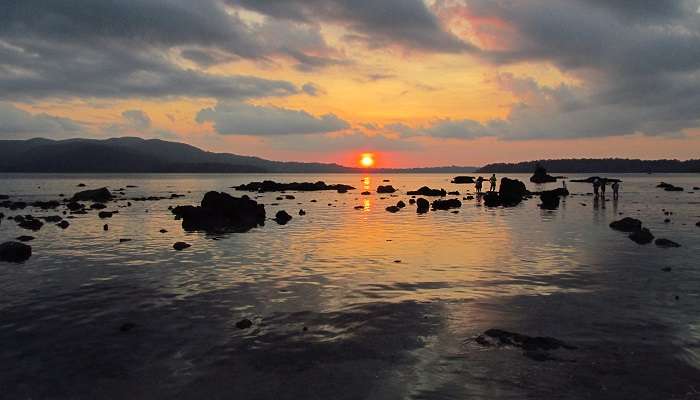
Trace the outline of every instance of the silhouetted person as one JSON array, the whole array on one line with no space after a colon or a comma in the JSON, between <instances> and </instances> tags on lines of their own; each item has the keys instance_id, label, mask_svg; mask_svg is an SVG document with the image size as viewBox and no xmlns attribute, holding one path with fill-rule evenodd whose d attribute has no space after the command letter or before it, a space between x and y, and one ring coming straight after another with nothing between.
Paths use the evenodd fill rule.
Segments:
<instances>
[{"instance_id":1,"label":"silhouetted person","mask_svg":"<svg viewBox=\"0 0 700 400\"><path fill-rule=\"evenodd\" d=\"M483 177L479 176L476 180L475 186L477 194L480 194L482 191L483 179L484 181Z\"/></svg>"},{"instance_id":2,"label":"silhouetted person","mask_svg":"<svg viewBox=\"0 0 700 400\"><path fill-rule=\"evenodd\" d=\"M495 172L489 180L490 184L490 188L489 191L494 192L492 191L496 191L496 187L497 179L495 174Z\"/></svg>"},{"instance_id":3,"label":"silhouetted person","mask_svg":"<svg viewBox=\"0 0 700 400\"><path fill-rule=\"evenodd\" d=\"M613 191L613 197L616 201L619 197L619 186L620 188L619 182L615 181L611 186Z\"/></svg>"},{"instance_id":4,"label":"silhouetted person","mask_svg":"<svg viewBox=\"0 0 700 400\"><path fill-rule=\"evenodd\" d=\"M595 180L594 178L592 185L593 185L594 195L597 198L599 196L600 180L596 178Z\"/></svg>"},{"instance_id":5,"label":"silhouetted person","mask_svg":"<svg viewBox=\"0 0 700 400\"><path fill-rule=\"evenodd\" d=\"M602 179L600 183L601 196L604 197L605 197L607 181L606 179Z\"/></svg>"}]
</instances>

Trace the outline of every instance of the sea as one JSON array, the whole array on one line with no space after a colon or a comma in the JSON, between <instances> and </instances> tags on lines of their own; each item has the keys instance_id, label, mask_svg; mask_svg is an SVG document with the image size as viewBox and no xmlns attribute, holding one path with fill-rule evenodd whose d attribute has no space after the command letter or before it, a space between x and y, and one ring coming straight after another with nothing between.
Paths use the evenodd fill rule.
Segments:
<instances>
[{"instance_id":1,"label":"sea","mask_svg":"<svg viewBox=\"0 0 700 400\"><path fill-rule=\"evenodd\" d=\"M571 193L556 210L541 210L537 196L511 208L488 208L477 198L466 200L474 186L453 184L448 174L64 174L0 174L0 193L25 202L67 198L79 190L107 187L123 199L107 203L107 210L119 212L103 220L96 211L71 216L55 210L1 208L0 243L31 234L32 257L22 264L0 263L0 397L8 399L656 399L700 399L700 225L700 174L606 174L622 180L619 199L593 197L591 184L569 182L589 175L569 174L565 180ZM197 205L207 191L223 191L236 196L249 195L265 205L268 218L285 209L294 218L284 226L272 220L245 233L186 232L168 208L180 205ZM395 214L385 208L411 198L406 192L424 186L460 192L461 208L418 214L411 204ZM281 182L317 182L350 184L357 189L343 194L332 191L271 193L239 192L233 186L266 179ZM667 238L682 245L676 249L637 244L608 224L625 216L640 219L656 238ZM71 224L64 230L48 222L36 233L19 227L9 216L29 214L38 217L58 214ZM562 182L532 185L527 174L496 174L522 180L532 192L560 187ZM661 181L685 188L683 192L668 192L656 187ZM395 195L375 193L378 185L394 185ZM192 246L180 252L172 248L180 240ZM129 200L149 196L168 197L151 201Z\"/></svg>"}]
</instances>

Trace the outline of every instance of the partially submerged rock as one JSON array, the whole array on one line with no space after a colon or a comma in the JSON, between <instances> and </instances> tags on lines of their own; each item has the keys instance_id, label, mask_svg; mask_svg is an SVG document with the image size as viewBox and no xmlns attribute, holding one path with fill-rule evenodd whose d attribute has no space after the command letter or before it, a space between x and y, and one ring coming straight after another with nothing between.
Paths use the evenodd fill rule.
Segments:
<instances>
[{"instance_id":1,"label":"partially submerged rock","mask_svg":"<svg viewBox=\"0 0 700 400\"><path fill-rule=\"evenodd\" d=\"M416 202L417 208L417 213L424 213L428 212L430 207L430 203L426 199L422 198L418 198Z\"/></svg>"},{"instance_id":2,"label":"partially submerged rock","mask_svg":"<svg viewBox=\"0 0 700 400\"><path fill-rule=\"evenodd\" d=\"M333 190L337 191L342 190L354 190L355 188L349 185L339 184L327 185L324 181L319 181L314 183L308 182L296 183L298 182L286 183L278 183L270 180L266 180L262 182L253 182L241 185L235 187L235 190L255 192L269 192L292 191L316 191Z\"/></svg>"},{"instance_id":3,"label":"partially submerged rock","mask_svg":"<svg viewBox=\"0 0 700 400\"><path fill-rule=\"evenodd\" d=\"M33 236L25 235L23 235L18 237L15 239L21 242L27 242L31 241L35 239Z\"/></svg>"},{"instance_id":4,"label":"partially submerged rock","mask_svg":"<svg viewBox=\"0 0 700 400\"><path fill-rule=\"evenodd\" d=\"M456 199L446 199L444 200L436 200L432 202L432 209L435 210L448 210L456 208L461 208L462 204L460 200Z\"/></svg>"},{"instance_id":5,"label":"partially submerged rock","mask_svg":"<svg viewBox=\"0 0 700 400\"><path fill-rule=\"evenodd\" d=\"M639 230L632 233L628 236L631 240L638 244L643 245L651 243L655 238L648 228L643 228Z\"/></svg>"},{"instance_id":6,"label":"partially submerged rock","mask_svg":"<svg viewBox=\"0 0 700 400\"><path fill-rule=\"evenodd\" d=\"M400 208L396 206L389 206L388 208L387 206L385 210L391 213L395 213L400 211Z\"/></svg>"},{"instance_id":7,"label":"partially submerged rock","mask_svg":"<svg viewBox=\"0 0 700 400\"><path fill-rule=\"evenodd\" d=\"M288 223L288 222L292 220L292 216L289 214L284 210L281 210L276 213L274 220L280 225L284 225Z\"/></svg>"},{"instance_id":8,"label":"partially submerged rock","mask_svg":"<svg viewBox=\"0 0 700 400\"><path fill-rule=\"evenodd\" d=\"M376 192L379 193L385 194L389 193L393 193L397 191L396 190L393 186L389 185L383 186L381 185L377 187Z\"/></svg>"},{"instance_id":9,"label":"partially submerged rock","mask_svg":"<svg viewBox=\"0 0 700 400\"><path fill-rule=\"evenodd\" d=\"M184 250L185 249L191 247L191 245L185 242L177 242L173 244L173 248L178 251Z\"/></svg>"},{"instance_id":10,"label":"partially submerged rock","mask_svg":"<svg viewBox=\"0 0 700 400\"><path fill-rule=\"evenodd\" d=\"M107 188L104 187L99 189L87 190L75 193L71 199L71 200L75 202L80 201L90 201L99 203L103 203L112 200L113 196Z\"/></svg>"},{"instance_id":11,"label":"partially submerged rock","mask_svg":"<svg viewBox=\"0 0 700 400\"><path fill-rule=\"evenodd\" d=\"M66 229L70 226L70 223L68 221L64 220L63 220L56 224L58 227L65 230Z\"/></svg>"},{"instance_id":12,"label":"partially submerged rock","mask_svg":"<svg viewBox=\"0 0 700 400\"><path fill-rule=\"evenodd\" d=\"M659 247L670 248L674 248L681 247L681 245L675 242L668 239L662 238L660 238L655 240L655 245Z\"/></svg>"},{"instance_id":13,"label":"partially submerged rock","mask_svg":"<svg viewBox=\"0 0 700 400\"><path fill-rule=\"evenodd\" d=\"M17 215L14 219L18 224L19 227L29 230L36 231L40 230L44 224L39 220L30 215L25 216Z\"/></svg>"},{"instance_id":14,"label":"partially submerged rock","mask_svg":"<svg viewBox=\"0 0 700 400\"><path fill-rule=\"evenodd\" d=\"M573 350L578 348L568 344L558 339L551 337L542 337L538 336L534 337L498 329L489 329L475 339L477 343L483 346L511 346L523 349L527 351L542 351L562 349Z\"/></svg>"},{"instance_id":15,"label":"partially submerged rock","mask_svg":"<svg viewBox=\"0 0 700 400\"><path fill-rule=\"evenodd\" d=\"M680 187L664 182L660 182L657 186L657 188L663 188L665 191L676 192L684 191L684 188Z\"/></svg>"},{"instance_id":16,"label":"partially submerged rock","mask_svg":"<svg viewBox=\"0 0 700 400\"><path fill-rule=\"evenodd\" d=\"M570 182L585 183L592 183L596 180L609 183L618 182L622 182L622 180L614 178L609 178L594 176L583 179L571 179Z\"/></svg>"},{"instance_id":17,"label":"partially submerged rock","mask_svg":"<svg viewBox=\"0 0 700 400\"><path fill-rule=\"evenodd\" d=\"M244 195L240 199L226 193L212 191L205 194L200 206L177 206L171 212L182 219L183 230L192 231L200 230L205 231L222 231L245 232L255 227L264 225L266 215L264 206Z\"/></svg>"},{"instance_id":18,"label":"partially submerged rock","mask_svg":"<svg viewBox=\"0 0 700 400\"><path fill-rule=\"evenodd\" d=\"M456 184L471 184L475 183L474 177L470 176L455 176L451 181L451 183Z\"/></svg>"},{"instance_id":19,"label":"partially submerged rock","mask_svg":"<svg viewBox=\"0 0 700 400\"><path fill-rule=\"evenodd\" d=\"M539 184L551 182L556 182L557 178L548 174L546 169L541 165L537 164L534 174L530 178L531 182Z\"/></svg>"},{"instance_id":20,"label":"partially submerged rock","mask_svg":"<svg viewBox=\"0 0 700 400\"><path fill-rule=\"evenodd\" d=\"M424 186L414 191L410 191L406 194L411 195L430 196L433 197L444 197L448 194L447 193L444 189L432 189L426 186Z\"/></svg>"},{"instance_id":21,"label":"partially submerged rock","mask_svg":"<svg viewBox=\"0 0 700 400\"><path fill-rule=\"evenodd\" d=\"M23 243L12 241L10 241L0 244L0 261L16 263L20 263L25 261L30 258L32 254L32 247Z\"/></svg>"},{"instance_id":22,"label":"partially submerged rock","mask_svg":"<svg viewBox=\"0 0 700 400\"><path fill-rule=\"evenodd\" d=\"M626 217L620 220L611 222L609 225L612 229L624 232L634 232L638 231L642 229L642 221L630 217Z\"/></svg>"},{"instance_id":23,"label":"partially submerged rock","mask_svg":"<svg viewBox=\"0 0 700 400\"><path fill-rule=\"evenodd\" d=\"M501 179L501 183L498 192L487 192L483 194L483 198L484 204L488 207L496 207L500 206L507 207L512 207L517 205L529 194L523 182L516 179L510 179L505 177Z\"/></svg>"}]
</instances>

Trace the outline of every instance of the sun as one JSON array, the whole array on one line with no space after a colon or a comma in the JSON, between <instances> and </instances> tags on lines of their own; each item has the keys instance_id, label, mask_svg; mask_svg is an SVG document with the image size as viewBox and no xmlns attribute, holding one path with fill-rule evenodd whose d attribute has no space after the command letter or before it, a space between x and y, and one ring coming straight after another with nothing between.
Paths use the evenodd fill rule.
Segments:
<instances>
[{"instance_id":1,"label":"sun","mask_svg":"<svg viewBox=\"0 0 700 400\"><path fill-rule=\"evenodd\" d=\"M360 162L359 160L360 165L366 168L372 167L375 163L374 156L372 153L364 153L361 155Z\"/></svg>"}]
</instances>

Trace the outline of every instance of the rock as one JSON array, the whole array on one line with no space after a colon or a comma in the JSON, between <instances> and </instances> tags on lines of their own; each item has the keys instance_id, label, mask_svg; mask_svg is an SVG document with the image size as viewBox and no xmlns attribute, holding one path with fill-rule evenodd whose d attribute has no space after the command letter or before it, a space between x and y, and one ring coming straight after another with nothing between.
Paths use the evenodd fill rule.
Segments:
<instances>
[{"instance_id":1,"label":"rock","mask_svg":"<svg viewBox=\"0 0 700 400\"><path fill-rule=\"evenodd\" d=\"M461 208L462 204L458 199L448 199L444 200L436 200L432 202L432 209L435 210L447 210L455 208Z\"/></svg>"},{"instance_id":2,"label":"rock","mask_svg":"<svg viewBox=\"0 0 700 400\"><path fill-rule=\"evenodd\" d=\"M113 216L113 212L103 211L102 211L98 213L99 218L103 219L110 218Z\"/></svg>"},{"instance_id":3,"label":"rock","mask_svg":"<svg viewBox=\"0 0 700 400\"><path fill-rule=\"evenodd\" d=\"M69 227L70 223L68 221L64 220L55 225L63 229L67 229Z\"/></svg>"},{"instance_id":4,"label":"rock","mask_svg":"<svg viewBox=\"0 0 700 400\"><path fill-rule=\"evenodd\" d=\"M137 327L138 326L134 323L128 322L123 324L122 324L119 329L119 331L125 333L130 331Z\"/></svg>"},{"instance_id":5,"label":"rock","mask_svg":"<svg viewBox=\"0 0 700 400\"><path fill-rule=\"evenodd\" d=\"M26 242L31 241L35 239L33 236L24 235L16 238L16 240L20 241L21 242Z\"/></svg>"},{"instance_id":6,"label":"rock","mask_svg":"<svg viewBox=\"0 0 700 400\"><path fill-rule=\"evenodd\" d=\"M672 268L670 267L663 267L661 270L661 271L666 272L671 272L672 270Z\"/></svg>"},{"instance_id":7,"label":"rock","mask_svg":"<svg viewBox=\"0 0 700 400\"><path fill-rule=\"evenodd\" d=\"M531 182L539 184L551 182L556 182L557 179L553 176L549 175L544 167L538 163L534 172L533 176L529 177Z\"/></svg>"},{"instance_id":8,"label":"rock","mask_svg":"<svg viewBox=\"0 0 700 400\"><path fill-rule=\"evenodd\" d=\"M444 197L448 194L447 193L444 189L432 189L426 186L424 186L414 191L410 191L406 194L411 195L430 196L437 197Z\"/></svg>"},{"instance_id":9,"label":"rock","mask_svg":"<svg viewBox=\"0 0 700 400\"><path fill-rule=\"evenodd\" d=\"M396 205L399 208L405 208L406 206L406 204L402 201L398 201Z\"/></svg>"},{"instance_id":10,"label":"rock","mask_svg":"<svg viewBox=\"0 0 700 400\"><path fill-rule=\"evenodd\" d=\"M241 320L236 323L236 327L241 330L250 328L254 324L248 319L245 319Z\"/></svg>"},{"instance_id":11,"label":"rock","mask_svg":"<svg viewBox=\"0 0 700 400\"><path fill-rule=\"evenodd\" d=\"M417 206L417 213L424 213L428 212L430 207L430 203L426 199L422 198L418 198L416 202Z\"/></svg>"},{"instance_id":12,"label":"rock","mask_svg":"<svg viewBox=\"0 0 700 400\"><path fill-rule=\"evenodd\" d=\"M37 201L33 203L32 202L32 207L44 209L43 210L53 209L57 208L60 204L59 202L55 200L50 200L52 201L45 201L47 202L41 201Z\"/></svg>"},{"instance_id":13,"label":"rock","mask_svg":"<svg viewBox=\"0 0 700 400\"><path fill-rule=\"evenodd\" d=\"M501 205L502 205L500 197L498 192L487 192L483 194L482 198L484 202L484 205L488 207L497 207Z\"/></svg>"},{"instance_id":14,"label":"rock","mask_svg":"<svg viewBox=\"0 0 700 400\"><path fill-rule=\"evenodd\" d=\"M163 233L167 233L168 231L165 229L160 229L160 231L159 232L163 234Z\"/></svg>"},{"instance_id":15,"label":"rock","mask_svg":"<svg viewBox=\"0 0 700 400\"><path fill-rule=\"evenodd\" d=\"M120 238L119 241L120 243L124 243L132 241L132 239L128 238Z\"/></svg>"},{"instance_id":16,"label":"rock","mask_svg":"<svg viewBox=\"0 0 700 400\"><path fill-rule=\"evenodd\" d=\"M282 210L281 210L276 213L276 215L274 219L279 225L283 225L287 224L291 219L292 221L292 216L287 213L286 211Z\"/></svg>"},{"instance_id":17,"label":"rock","mask_svg":"<svg viewBox=\"0 0 700 400\"><path fill-rule=\"evenodd\" d=\"M387 206L385 210L391 213L395 213L400 211L400 208L396 206L389 206L388 208Z\"/></svg>"},{"instance_id":18,"label":"rock","mask_svg":"<svg viewBox=\"0 0 700 400\"><path fill-rule=\"evenodd\" d=\"M482 346L511 346L521 348L528 351L539 351L556 350L561 348L569 350L574 350L578 348L568 344L558 339L550 337L533 337L513 332L497 329L489 329L474 340Z\"/></svg>"},{"instance_id":19,"label":"rock","mask_svg":"<svg viewBox=\"0 0 700 400\"><path fill-rule=\"evenodd\" d=\"M393 186L389 185L383 186L381 185L377 187L376 192L379 193L384 194L388 194L396 192L396 190Z\"/></svg>"},{"instance_id":20,"label":"rock","mask_svg":"<svg viewBox=\"0 0 700 400\"><path fill-rule=\"evenodd\" d=\"M103 203L112 200L113 196L107 188L103 187L103 188L91 190L82 191L74 194L71 200L74 201L90 201L99 203Z\"/></svg>"},{"instance_id":21,"label":"rock","mask_svg":"<svg viewBox=\"0 0 700 400\"><path fill-rule=\"evenodd\" d=\"M290 200L296 199L295 196L291 195L285 195L285 197L284 195L285 199Z\"/></svg>"},{"instance_id":22,"label":"rock","mask_svg":"<svg viewBox=\"0 0 700 400\"><path fill-rule=\"evenodd\" d=\"M92 209L97 210L101 210L107 208L107 207L105 204L101 203L94 203L89 207Z\"/></svg>"},{"instance_id":23,"label":"rock","mask_svg":"<svg viewBox=\"0 0 700 400\"><path fill-rule=\"evenodd\" d=\"M25 217L19 216L15 216L15 221L17 221L19 227L33 231L37 231L41 229L43 225L41 221L30 216Z\"/></svg>"},{"instance_id":24,"label":"rock","mask_svg":"<svg viewBox=\"0 0 700 400\"><path fill-rule=\"evenodd\" d=\"M560 199L559 195L552 191L540 192L540 199L541 201L540 208L548 210L553 210L558 208L560 203Z\"/></svg>"},{"instance_id":25,"label":"rock","mask_svg":"<svg viewBox=\"0 0 700 400\"><path fill-rule=\"evenodd\" d=\"M475 183L474 177L470 176L455 176L451 181L451 183L456 184L471 184Z\"/></svg>"},{"instance_id":26,"label":"rock","mask_svg":"<svg viewBox=\"0 0 700 400\"><path fill-rule=\"evenodd\" d=\"M609 225L612 229L624 232L634 232L638 231L642 229L642 222L636 218L626 217L620 220L611 222Z\"/></svg>"},{"instance_id":27,"label":"rock","mask_svg":"<svg viewBox=\"0 0 700 400\"><path fill-rule=\"evenodd\" d=\"M474 200L474 196L470 195L468 197L467 195L465 199L468 200Z\"/></svg>"},{"instance_id":28,"label":"rock","mask_svg":"<svg viewBox=\"0 0 700 400\"><path fill-rule=\"evenodd\" d=\"M173 244L173 248L178 251L184 250L185 249L191 247L191 245L185 242L177 242Z\"/></svg>"},{"instance_id":29,"label":"rock","mask_svg":"<svg viewBox=\"0 0 700 400\"><path fill-rule=\"evenodd\" d=\"M638 244L643 245L650 243L654 240L653 234L647 228L643 228L639 230L634 232L629 235L629 238L633 241Z\"/></svg>"},{"instance_id":30,"label":"rock","mask_svg":"<svg viewBox=\"0 0 700 400\"><path fill-rule=\"evenodd\" d=\"M40 218L49 223L56 223L61 221L64 219L60 216L56 215L54 215L50 216L40 217Z\"/></svg>"},{"instance_id":31,"label":"rock","mask_svg":"<svg viewBox=\"0 0 700 400\"><path fill-rule=\"evenodd\" d=\"M16 263L20 263L25 261L30 258L32 254L32 250L31 246L25 244L20 242L11 241L0 244L0 261Z\"/></svg>"},{"instance_id":32,"label":"rock","mask_svg":"<svg viewBox=\"0 0 700 400\"><path fill-rule=\"evenodd\" d=\"M175 216L181 218L183 228L188 231L224 231L245 232L258 226L264 225L266 215L264 205L260 204L246 196L239 198L233 197L226 193L212 191L205 194L200 207L190 206L178 206L171 211Z\"/></svg>"},{"instance_id":33,"label":"rock","mask_svg":"<svg viewBox=\"0 0 700 400\"><path fill-rule=\"evenodd\" d=\"M414 203L415 205L416 201L414 198L410 198L412 199L409 199L409 204L413 205ZM699 225L700 223L700 222L698 223Z\"/></svg>"},{"instance_id":34,"label":"rock","mask_svg":"<svg viewBox=\"0 0 700 400\"><path fill-rule=\"evenodd\" d=\"M505 177L501 179L498 195L499 195L500 204L506 207L511 207L519 204L528 193L524 183L516 179L510 179Z\"/></svg>"},{"instance_id":35,"label":"rock","mask_svg":"<svg viewBox=\"0 0 700 400\"><path fill-rule=\"evenodd\" d=\"M655 245L659 247L670 248L674 248L681 247L681 245L675 242L668 239L662 238L660 238L655 240Z\"/></svg>"},{"instance_id":36,"label":"rock","mask_svg":"<svg viewBox=\"0 0 700 400\"><path fill-rule=\"evenodd\" d=\"M302 209L300 209L298 213L300 215L298 216L302 216L306 215L306 211Z\"/></svg>"},{"instance_id":37,"label":"rock","mask_svg":"<svg viewBox=\"0 0 700 400\"><path fill-rule=\"evenodd\" d=\"M460 195L459 191L451 191L447 193L449 194L447 195L451 195L458 196Z\"/></svg>"},{"instance_id":38,"label":"rock","mask_svg":"<svg viewBox=\"0 0 700 400\"><path fill-rule=\"evenodd\" d=\"M355 188L349 185L338 184L328 185L324 181L319 181L315 183L305 182L299 183L295 182L289 183L279 183L269 180L261 182L252 182L248 184L240 185L235 187L236 190L255 192L270 192L293 191L304 191L343 190L354 190Z\"/></svg>"},{"instance_id":39,"label":"rock","mask_svg":"<svg viewBox=\"0 0 700 400\"><path fill-rule=\"evenodd\" d=\"M584 179L573 179L569 181L571 182L584 183L592 183L596 180L604 181L608 183L619 182L623 182L619 179L613 178L607 178L595 176L594 176Z\"/></svg>"},{"instance_id":40,"label":"rock","mask_svg":"<svg viewBox=\"0 0 700 400\"><path fill-rule=\"evenodd\" d=\"M80 183L76 186L79 187L84 187L87 186L83 183Z\"/></svg>"},{"instance_id":41,"label":"rock","mask_svg":"<svg viewBox=\"0 0 700 400\"><path fill-rule=\"evenodd\" d=\"M82 210L86 207L82 204L77 202L70 201L72 202L67 203L66 206L70 211L77 211Z\"/></svg>"},{"instance_id":42,"label":"rock","mask_svg":"<svg viewBox=\"0 0 700 400\"><path fill-rule=\"evenodd\" d=\"M104 224L103 226L103 230L106 231L108 231L109 227L108 224Z\"/></svg>"}]
</instances>

